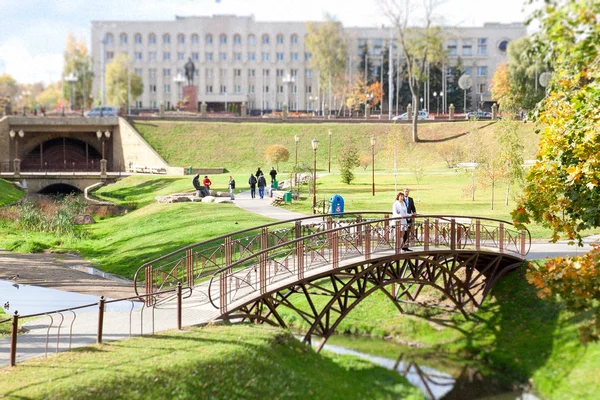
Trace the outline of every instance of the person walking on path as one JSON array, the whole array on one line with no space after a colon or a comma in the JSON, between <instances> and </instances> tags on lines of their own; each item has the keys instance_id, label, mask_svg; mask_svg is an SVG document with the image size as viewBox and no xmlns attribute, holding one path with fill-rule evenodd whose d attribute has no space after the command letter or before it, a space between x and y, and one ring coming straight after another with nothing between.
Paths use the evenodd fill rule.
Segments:
<instances>
[{"instance_id":1,"label":"person walking on path","mask_svg":"<svg viewBox=\"0 0 600 400\"><path fill-rule=\"evenodd\" d=\"M277 172L273 166L272 168L269 173L269 174L271 178L271 183L272 183L277 180L276 179Z\"/></svg>"},{"instance_id":2,"label":"person walking on path","mask_svg":"<svg viewBox=\"0 0 600 400\"><path fill-rule=\"evenodd\" d=\"M259 193L260 198L262 199L264 198L265 188L267 184L265 179L264 174L260 174L262 175L258 176L258 181L257 181Z\"/></svg>"},{"instance_id":3,"label":"person walking on path","mask_svg":"<svg viewBox=\"0 0 600 400\"><path fill-rule=\"evenodd\" d=\"M264 175L264 174L260 167L258 167L255 175L256 177L257 178L262 175Z\"/></svg>"},{"instance_id":4,"label":"person walking on path","mask_svg":"<svg viewBox=\"0 0 600 400\"><path fill-rule=\"evenodd\" d=\"M415 216L416 214L416 209L414 201L412 197L409 197L410 189L408 188L404 188L404 199L408 215ZM407 218L407 228L404 235L404 246L403 250L408 251L412 251L408 247L409 235L410 229L413 222L413 218Z\"/></svg>"},{"instance_id":5,"label":"person walking on path","mask_svg":"<svg viewBox=\"0 0 600 400\"><path fill-rule=\"evenodd\" d=\"M228 184L230 196L231 200L235 200L234 193L235 185L235 181L232 176L229 176L229 182Z\"/></svg>"},{"instance_id":6,"label":"person walking on path","mask_svg":"<svg viewBox=\"0 0 600 400\"><path fill-rule=\"evenodd\" d=\"M249 179L248 182L250 186L250 190L251 198L254 199L256 195L256 190L257 178L252 174L251 174Z\"/></svg>"},{"instance_id":7,"label":"person walking on path","mask_svg":"<svg viewBox=\"0 0 600 400\"><path fill-rule=\"evenodd\" d=\"M209 176L205 176L203 181L203 185L208 189L206 190L210 190L210 187L212 184L211 180L207 177Z\"/></svg>"},{"instance_id":8,"label":"person walking on path","mask_svg":"<svg viewBox=\"0 0 600 400\"><path fill-rule=\"evenodd\" d=\"M406 217L410 216L407 210L407 204L406 206L405 196L403 192L399 192L394 203L392 207L392 217L397 219L395 219L394 224L400 224L400 229L405 232L403 236L403 243L402 250L406 251L410 251L407 246L406 239L408 230L407 219ZM398 217L403 217L399 218Z\"/></svg>"}]
</instances>

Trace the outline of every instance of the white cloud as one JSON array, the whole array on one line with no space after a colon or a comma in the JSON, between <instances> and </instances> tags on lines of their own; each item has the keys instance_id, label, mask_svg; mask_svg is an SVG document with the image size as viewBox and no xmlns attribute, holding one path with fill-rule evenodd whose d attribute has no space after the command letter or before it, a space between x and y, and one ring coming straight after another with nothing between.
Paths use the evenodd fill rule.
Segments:
<instances>
[{"instance_id":1,"label":"white cloud","mask_svg":"<svg viewBox=\"0 0 600 400\"><path fill-rule=\"evenodd\" d=\"M14 38L0 43L0 54L4 64L4 69L5 73L9 74L17 81L21 83L32 83L42 81L47 83L61 79L63 59L62 53L44 53L32 55L29 51L25 42L21 39Z\"/></svg>"}]
</instances>

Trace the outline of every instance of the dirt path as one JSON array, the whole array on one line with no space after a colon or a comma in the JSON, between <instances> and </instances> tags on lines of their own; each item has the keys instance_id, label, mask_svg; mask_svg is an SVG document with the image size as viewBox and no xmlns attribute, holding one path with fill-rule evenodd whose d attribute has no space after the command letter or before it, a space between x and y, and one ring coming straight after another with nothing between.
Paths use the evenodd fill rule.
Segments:
<instances>
[{"instance_id":1,"label":"dirt path","mask_svg":"<svg viewBox=\"0 0 600 400\"><path fill-rule=\"evenodd\" d=\"M91 264L74 254L56 254L52 253L30 254L16 253L0 250L0 280L9 280L18 274L18 283L38 286L72 292L115 298L121 298L130 297L135 295L132 282L128 282L105 278L99 275L92 275L82 271L92 268Z\"/></svg>"}]
</instances>

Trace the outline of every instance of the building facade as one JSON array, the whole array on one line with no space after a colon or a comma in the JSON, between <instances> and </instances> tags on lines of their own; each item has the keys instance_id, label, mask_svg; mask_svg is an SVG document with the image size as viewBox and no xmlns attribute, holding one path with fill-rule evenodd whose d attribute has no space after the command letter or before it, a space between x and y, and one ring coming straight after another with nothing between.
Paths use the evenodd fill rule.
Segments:
<instances>
[{"instance_id":1,"label":"building facade","mask_svg":"<svg viewBox=\"0 0 600 400\"><path fill-rule=\"evenodd\" d=\"M102 98L103 86L102 71L120 51L128 55L131 71L142 77L144 91L138 98L130 100L133 109L158 109L161 103L169 110L182 98L182 86L188 86L184 76L184 65L190 58L195 65L194 85L197 89L199 103L206 102L209 110L222 111L245 102L250 112L256 114L280 109L287 103L290 111L309 111L339 108L341 99L334 98L319 87L319 72L311 67L311 54L306 47L305 38L308 32L306 22L260 22L249 16L215 15L216 16L178 17L171 21L92 21L91 45L94 71L93 93L95 98ZM481 27L444 29L448 61L442 70L449 71L460 62L464 70L472 76L471 102L478 105L492 101L490 90L491 79L498 65L507 61L506 46L509 42L527 34L521 23L506 24L488 23ZM382 62L381 54L388 45L390 28L368 28L352 27L343 29L349 41L349 71L357 77L365 74L358 67L364 57L366 62L376 66ZM426 85L424 97L432 96ZM377 68L369 69L370 73L377 74ZM384 109L389 102L384 98ZM369 55L364 56L365 47ZM393 55L395 61L399 56Z\"/></svg>"}]
</instances>

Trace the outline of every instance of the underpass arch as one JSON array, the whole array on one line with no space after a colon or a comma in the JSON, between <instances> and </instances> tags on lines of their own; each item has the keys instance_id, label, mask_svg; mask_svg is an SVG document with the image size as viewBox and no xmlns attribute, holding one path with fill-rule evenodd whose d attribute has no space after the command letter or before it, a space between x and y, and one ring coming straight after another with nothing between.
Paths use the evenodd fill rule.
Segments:
<instances>
[{"instance_id":1,"label":"underpass arch","mask_svg":"<svg viewBox=\"0 0 600 400\"><path fill-rule=\"evenodd\" d=\"M36 193L40 194L55 195L81 194L83 194L83 190L82 190L75 186L65 183L56 183L45 186Z\"/></svg>"}]
</instances>

